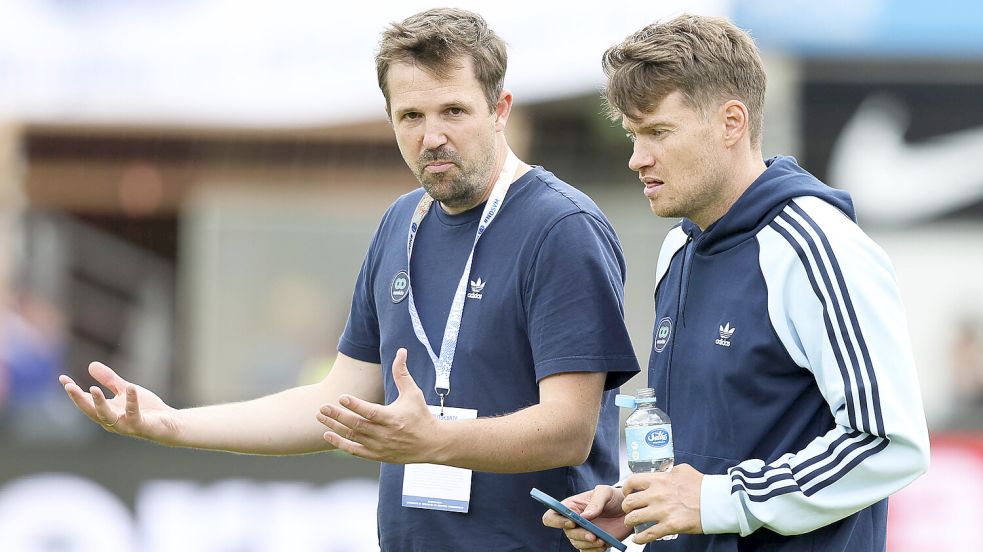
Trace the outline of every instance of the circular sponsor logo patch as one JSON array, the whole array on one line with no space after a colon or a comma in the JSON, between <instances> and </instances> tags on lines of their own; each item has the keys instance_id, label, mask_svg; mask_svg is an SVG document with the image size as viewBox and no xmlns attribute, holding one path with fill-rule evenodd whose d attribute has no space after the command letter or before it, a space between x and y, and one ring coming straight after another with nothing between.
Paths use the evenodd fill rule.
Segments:
<instances>
[{"instance_id":1,"label":"circular sponsor logo patch","mask_svg":"<svg viewBox=\"0 0 983 552\"><path fill-rule=\"evenodd\" d=\"M398 303L405 299L408 294L409 288L409 278L406 271L399 271L393 278L390 291L391 295L391 299L394 303Z\"/></svg>"},{"instance_id":2,"label":"circular sponsor logo patch","mask_svg":"<svg viewBox=\"0 0 983 552\"><path fill-rule=\"evenodd\" d=\"M672 323L669 317L661 319L656 329L654 343L655 352L662 352L665 348L671 337L672 329Z\"/></svg>"}]
</instances>

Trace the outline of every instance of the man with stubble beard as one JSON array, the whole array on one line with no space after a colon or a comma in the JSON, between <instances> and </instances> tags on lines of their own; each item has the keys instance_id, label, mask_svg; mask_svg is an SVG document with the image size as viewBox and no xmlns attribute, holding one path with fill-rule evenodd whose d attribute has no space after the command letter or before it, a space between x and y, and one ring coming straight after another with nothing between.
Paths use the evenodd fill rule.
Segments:
<instances>
[{"instance_id":1,"label":"man with stubble beard","mask_svg":"<svg viewBox=\"0 0 983 552\"><path fill-rule=\"evenodd\" d=\"M92 363L90 373L116 396L109 400L99 386L86 392L64 375L61 381L77 406L107 430L171 445L258 454L298 454L335 448L381 463L378 516L381 550L432 551L471 550L555 550L568 547L564 535L539 524L539 507L527 496L532 486L561 497L618 477L618 428L612 392L639 370L623 319L624 258L615 232L592 200L542 168L524 164L511 151L504 136L513 96L504 86L506 47L479 15L461 10L437 9L415 15L385 30L376 59L379 82L400 151L422 186L396 200L383 217L358 275L350 314L331 373L322 381L248 402L175 410L147 390L125 381L103 364Z\"/></svg>"}]
</instances>

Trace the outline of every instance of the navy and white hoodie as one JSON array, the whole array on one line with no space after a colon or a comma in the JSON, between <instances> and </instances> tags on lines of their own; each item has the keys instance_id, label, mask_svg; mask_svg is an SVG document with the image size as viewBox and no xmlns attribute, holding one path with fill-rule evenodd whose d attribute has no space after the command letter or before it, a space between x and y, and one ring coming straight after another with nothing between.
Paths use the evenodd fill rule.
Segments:
<instances>
[{"instance_id":1,"label":"navy and white hoodie","mask_svg":"<svg viewBox=\"0 0 983 552\"><path fill-rule=\"evenodd\" d=\"M701 494L702 526L707 535L681 535L678 540L651 544L648 550L885 550L887 498L927 470L929 441L903 308L892 267L885 253L857 226L850 195L824 185L786 156L767 160L767 169L721 219L704 231L687 219L669 231L659 256L655 297L656 320L648 375L661 405L672 418L676 464L687 463L704 473Z\"/></svg>"}]
</instances>

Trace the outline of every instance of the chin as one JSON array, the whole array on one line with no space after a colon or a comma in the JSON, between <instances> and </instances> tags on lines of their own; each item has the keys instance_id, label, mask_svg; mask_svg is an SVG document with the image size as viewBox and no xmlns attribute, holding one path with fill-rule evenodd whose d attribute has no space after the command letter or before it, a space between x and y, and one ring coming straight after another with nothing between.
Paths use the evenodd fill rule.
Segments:
<instances>
[{"instance_id":1,"label":"chin","mask_svg":"<svg viewBox=\"0 0 983 552\"><path fill-rule=\"evenodd\" d=\"M654 202L650 202L650 207L651 211L656 215L662 218L681 218L686 216L669 207L662 205L663 206L658 205Z\"/></svg>"}]
</instances>

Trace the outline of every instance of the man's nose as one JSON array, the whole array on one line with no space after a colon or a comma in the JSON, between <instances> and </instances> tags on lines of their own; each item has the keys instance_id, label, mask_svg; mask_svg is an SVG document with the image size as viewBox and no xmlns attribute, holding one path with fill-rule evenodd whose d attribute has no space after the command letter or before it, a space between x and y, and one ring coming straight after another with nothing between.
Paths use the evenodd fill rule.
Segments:
<instances>
[{"instance_id":1,"label":"man's nose","mask_svg":"<svg viewBox=\"0 0 983 552\"><path fill-rule=\"evenodd\" d=\"M447 143L447 139L445 126L441 122L429 120L425 122L425 127L422 146L426 150L436 149Z\"/></svg>"},{"instance_id":2,"label":"man's nose","mask_svg":"<svg viewBox=\"0 0 983 552\"><path fill-rule=\"evenodd\" d=\"M637 172L646 167L651 166L654 162L652 155L643 148L636 142L633 145L633 151L628 163L630 169Z\"/></svg>"}]
</instances>

